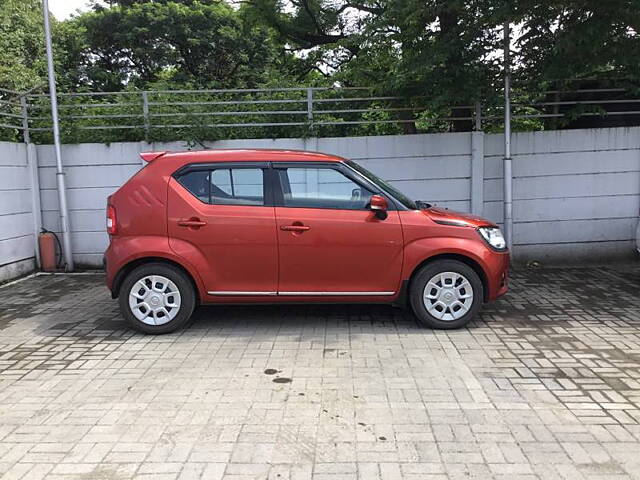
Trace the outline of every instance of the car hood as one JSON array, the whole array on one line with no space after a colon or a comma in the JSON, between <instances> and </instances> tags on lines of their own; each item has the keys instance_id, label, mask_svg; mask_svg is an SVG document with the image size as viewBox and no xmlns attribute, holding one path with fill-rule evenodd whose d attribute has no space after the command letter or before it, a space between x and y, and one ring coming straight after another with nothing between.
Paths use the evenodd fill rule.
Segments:
<instances>
[{"instance_id":1,"label":"car hood","mask_svg":"<svg viewBox=\"0 0 640 480\"><path fill-rule=\"evenodd\" d=\"M481 217L475 215L459 212L438 207L431 207L421 211L427 216L437 223L444 224L448 224L458 226L467 226L475 228L485 226L496 226L495 223Z\"/></svg>"}]
</instances>

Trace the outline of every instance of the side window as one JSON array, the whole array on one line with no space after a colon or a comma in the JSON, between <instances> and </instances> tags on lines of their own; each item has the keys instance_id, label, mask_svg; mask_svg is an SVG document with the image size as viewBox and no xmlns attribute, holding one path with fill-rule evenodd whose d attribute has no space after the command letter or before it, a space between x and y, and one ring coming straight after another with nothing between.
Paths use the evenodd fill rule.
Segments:
<instances>
[{"instance_id":1,"label":"side window","mask_svg":"<svg viewBox=\"0 0 640 480\"><path fill-rule=\"evenodd\" d=\"M340 172L332 168L293 167L279 170L280 182L283 188L284 206L295 207L349 209L365 209L369 203L372 193L351 180Z\"/></svg>"},{"instance_id":2,"label":"side window","mask_svg":"<svg viewBox=\"0 0 640 480\"><path fill-rule=\"evenodd\" d=\"M211 184L214 185L219 189L225 194L229 196L233 196L233 192L231 176L231 169L218 169L211 172Z\"/></svg>"},{"instance_id":3,"label":"side window","mask_svg":"<svg viewBox=\"0 0 640 480\"><path fill-rule=\"evenodd\" d=\"M226 169L222 168L211 171L211 194L210 203L222 205L264 205L264 180L263 170L258 168L236 168Z\"/></svg>"},{"instance_id":4,"label":"side window","mask_svg":"<svg viewBox=\"0 0 640 480\"><path fill-rule=\"evenodd\" d=\"M243 205L260 206L264 205L264 180L263 170L259 168L221 168L212 170L191 171L181 175L178 179L182 186L203 202L218 205Z\"/></svg>"}]
</instances>

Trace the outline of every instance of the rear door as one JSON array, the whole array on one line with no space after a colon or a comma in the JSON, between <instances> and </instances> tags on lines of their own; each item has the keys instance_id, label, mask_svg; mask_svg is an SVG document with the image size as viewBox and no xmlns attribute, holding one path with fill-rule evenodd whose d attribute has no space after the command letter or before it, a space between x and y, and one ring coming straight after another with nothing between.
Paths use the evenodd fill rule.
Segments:
<instances>
[{"instance_id":1,"label":"rear door","mask_svg":"<svg viewBox=\"0 0 640 480\"><path fill-rule=\"evenodd\" d=\"M379 193L358 182L356 177L340 164L300 163L274 163L276 190L276 219L278 227L279 255L279 294L286 296L391 296L399 290L402 262L402 230L397 210L389 210L387 220L378 220L368 207L370 195Z\"/></svg>"},{"instance_id":2,"label":"rear door","mask_svg":"<svg viewBox=\"0 0 640 480\"><path fill-rule=\"evenodd\" d=\"M277 241L274 208L265 181L266 163L220 163L208 165L193 164L180 171L170 180L168 196L168 233L172 249L192 263L200 273L209 295L224 296L250 296L275 295L277 290Z\"/></svg>"}]
</instances>

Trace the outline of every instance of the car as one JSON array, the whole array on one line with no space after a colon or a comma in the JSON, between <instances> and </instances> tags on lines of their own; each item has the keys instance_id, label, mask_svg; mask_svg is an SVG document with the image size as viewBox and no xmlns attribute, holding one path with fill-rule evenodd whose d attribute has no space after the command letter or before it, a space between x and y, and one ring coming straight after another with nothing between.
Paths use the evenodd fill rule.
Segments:
<instances>
[{"instance_id":1,"label":"car","mask_svg":"<svg viewBox=\"0 0 640 480\"><path fill-rule=\"evenodd\" d=\"M149 334L169 333L185 325L198 304L379 303L411 307L421 325L442 329L459 328L474 319L485 302L493 301L508 291L509 250L497 224L477 216L455 212L411 199L354 161L323 153L287 150L242 149L141 153L146 165L107 199L106 220L109 245L104 256L106 282L123 315L134 328Z\"/></svg>"}]
</instances>

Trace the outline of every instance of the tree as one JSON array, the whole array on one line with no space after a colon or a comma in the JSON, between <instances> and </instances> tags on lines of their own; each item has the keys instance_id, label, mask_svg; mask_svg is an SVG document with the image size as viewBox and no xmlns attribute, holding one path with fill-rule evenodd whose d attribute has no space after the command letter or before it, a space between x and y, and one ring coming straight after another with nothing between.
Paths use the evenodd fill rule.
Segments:
<instances>
[{"instance_id":1,"label":"tree","mask_svg":"<svg viewBox=\"0 0 640 480\"><path fill-rule=\"evenodd\" d=\"M496 28L501 22L500 11L491 0L360 0L292 0L293 11L277 0L251 0L251 4L265 21L269 22L293 48L303 53L322 70L331 73L345 84L365 85L410 96L426 95L437 104L474 101L485 95L498 71L498 63L491 55L498 46L499 34Z\"/></svg>"},{"instance_id":2,"label":"tree","mask_svg":"<svg viewBox=\"0 0 640 480\"><path fill-rule=\"evenodd\" d=\"M41 8L39 0L0 0L0 87L13 90L26 90L39 84L46 74L46 63L44 53L44 43Z\"/></svg>"},{"instance_id":3,"label":"tree","mask_svg":"<svg viewBox=\"0 0 640 480\"><path fill-rule=\"evenodd\" d=\"M261 18L277 30L285 42L309 63L309 69L316 68L344 85L369 86L386 94L393 93L427 106L433 111L453 115L469 116L470 110L447 110L450 105L471 105L477 101L490 105L500 102L503 67L502 62L503 23L509 20L518 36L513 59L514 78L525 98L530 100L560 79L595 77L635 79L635 86L640 75L640 11L637 0L517 0L506 2L502 0L289 0L248 0Z\"/></svg>"},{"instance_id":4,"label":"tree","mask_svg":"<svg viewBox=\"0 0 640 480\"><path fill-rule=\"evenodd\" d=\"M268 29L263 25L256 25L225 2L191 1L121 1L108 8L95 4L92 11L81 15L69 22L84 33L86 47L81 55L79 68L82 72L79 80L85 88L110 91L119 90L130 84L144 86L159 81L186 86L220 88L254 87L265 80L271 65L277 65L280 52L271 37Z\"/></svg>"},{"instance_id":5,"label":"tree","mask_svg":"<svg viewBox=\"0 0 640 480\"><path fill-rule=\"evenodd\" d=\"M315 92L326 112L314 111L314 123L326 134L415 131L472 128L470 120L436 121L440 117L470 117L474 102L482 102L496 116L501 116L503 22L510 21L515 33L513 60L515 107L537 113L555 113L564 118L536 122L536 126L557 126L575 113L575 104L561 108L516 106L540 102L544 91L565 89L585 84L563 84L556 79L590 79L589 87L608 86L609 78L637 87L640 74L640 11L635 0L291 0L169 0L95 0L90 11L61 22L52 20L54 50L59 92L173 89L326 86L364 86L384 97L393 96L401 99L352 102L355 112L346 112L333 98L337 92ZM0 87L22 90L46 84L40 0L0 0ZM229 124L237 104L219 101L250 100L241 107L251 112L253 97L237 93L216 94L216 108L230 108L224 119ZM141 112L139 96L130 94L121 114L130 116ZM378 121L374 126L357 124L364 116ZM83 114L80 108L65 111L77 119ZM617 98L597 97L592 100L616 100L616 108L624 108ZM161 112L170 124L173 106ZM82 97L84 101L101 102L103 97ZM350 126L334 127L339 121L348 121ZM222 115L208 119L222 122ZM583 100L568 96L561 100Z\"/></svg>"},{"instance_id":6,"label":"tree","mask_svg":"<svg viewBox=\"0 0 640 480\"><path fill-rule=\"evenodd\" d=\"M558 79L568 79L592 77L640 78L640 6L636 0L567 0L563 1L541 0L521 0L513 15L522 22L522 35L517 42L521 50L517 58L520 64L521 78L536 82L543 82Z\"/></svg>"}]
</instances>

